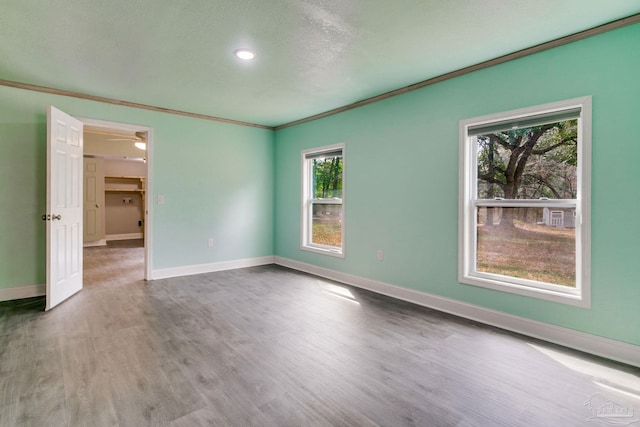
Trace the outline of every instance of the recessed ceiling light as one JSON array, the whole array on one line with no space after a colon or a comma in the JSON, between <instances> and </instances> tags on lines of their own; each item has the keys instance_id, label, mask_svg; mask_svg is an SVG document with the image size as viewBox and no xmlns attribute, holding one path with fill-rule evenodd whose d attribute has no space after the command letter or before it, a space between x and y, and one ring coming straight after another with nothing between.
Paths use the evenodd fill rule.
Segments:
<instances>
[{"instance_id":1,"label":"recessed ceiling light","mask_svg":"<svg viewBox=\"0 0 640 427\"><path fill-rule=\"evenodd\" d=\"M238 49L233 53L239 58L245 60L250 60L254 59L256 55L255 54L254 52L248 49Z\"/></svg>"}]
</instances>

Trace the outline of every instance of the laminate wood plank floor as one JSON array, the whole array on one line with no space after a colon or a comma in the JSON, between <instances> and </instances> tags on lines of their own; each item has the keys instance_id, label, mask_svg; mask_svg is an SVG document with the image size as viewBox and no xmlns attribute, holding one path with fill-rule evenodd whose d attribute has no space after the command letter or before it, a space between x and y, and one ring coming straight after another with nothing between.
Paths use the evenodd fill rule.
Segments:
<instances>
[{"instance_id":1,"label":"laminate wood plank floor","mask_svg":"<svg viewBox=\"0 0 640 427\"><path fill-rule=\"evenodd\" d=\"M125 242L113 247L85 249L85 290L46 314L43 297L0 303L0 426L471 426L598 426L613 421L635 423L640 417L640 369L623 365L274 265L147 282L143 281L142 248L138 242ZM606 417L608 409L619 409L616 417Z\"/></svg>"}]
</instances>

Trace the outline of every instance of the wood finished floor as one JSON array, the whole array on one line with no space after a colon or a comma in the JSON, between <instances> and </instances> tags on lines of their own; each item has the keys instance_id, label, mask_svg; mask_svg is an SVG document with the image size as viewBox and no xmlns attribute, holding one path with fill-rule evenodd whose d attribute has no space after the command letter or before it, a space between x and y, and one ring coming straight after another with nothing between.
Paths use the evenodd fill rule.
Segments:
<instances>
[{"instance_id":1,"label":"wood finished floor","mask_svg":"<svg viewBox=\"0 0 640 427\"><path fill-rule=\"evenodd\" d=\"M609 400L640 415L640 370L579 353L273 265L149 282L143 282L142 248L125 243L119 248L92 248L85 251L85 290L52 311L44 314L44 298L0 303L0 426L500 426L562 426L607 425L591 411Z\"/></svg>"}]
</instances>

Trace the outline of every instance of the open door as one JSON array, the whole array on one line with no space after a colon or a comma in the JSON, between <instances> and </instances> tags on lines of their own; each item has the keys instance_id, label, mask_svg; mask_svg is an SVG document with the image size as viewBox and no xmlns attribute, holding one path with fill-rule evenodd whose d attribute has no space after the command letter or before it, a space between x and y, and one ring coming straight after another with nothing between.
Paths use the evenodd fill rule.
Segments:
<instances>
[{"instance_id":1,"label":"open door","mask_svg":"<svg viewBox=\"0 0 640 427\"><path fill-rule=\"evenodd\" d=\"M83 123L67 114L49 105L47 113L47 189L46 214L42 216L46 223L46 311L51 309L82 289L83 283L82 268L83 233L82 229L83 203L83 182L82 178L83 168Z\"/></svg>"}]
</instances>

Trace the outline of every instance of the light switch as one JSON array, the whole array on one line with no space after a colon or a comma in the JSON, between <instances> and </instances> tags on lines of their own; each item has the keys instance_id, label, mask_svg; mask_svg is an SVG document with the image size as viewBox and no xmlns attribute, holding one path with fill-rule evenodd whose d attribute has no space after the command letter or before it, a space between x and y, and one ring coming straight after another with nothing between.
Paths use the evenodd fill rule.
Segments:
<instances>
[{"instance_id":1,"label":"light switch","mask_svg":"<svg viewBox=\"0 0 640 427\"><path fill-rule=\"evenodd\" d=\"M164 204L165 203L165 199L164 195L158 195L157 198L157 204L160 205Z\"/></svg>"}]
</instances>

